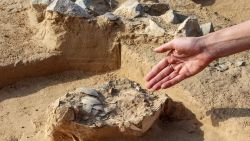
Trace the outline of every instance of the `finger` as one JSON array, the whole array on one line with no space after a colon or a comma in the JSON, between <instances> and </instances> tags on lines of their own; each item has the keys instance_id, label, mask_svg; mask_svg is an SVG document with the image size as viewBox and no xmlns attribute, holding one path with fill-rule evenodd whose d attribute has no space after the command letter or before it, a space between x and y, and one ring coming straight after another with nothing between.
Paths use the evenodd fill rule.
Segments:
<instances>
[{"instance_id":1,"label":"finger","mask_svg":"<svg viewBox=\"0 0 250 141\"><path fill-rule=\"evenodd\" d=\"M186 78L185 75L177 75L177 76L168 81L167 81L161 85L161 88L164 89L168 88L175 85L176 84L180 82Z\"/></svg>"},{"instance_id":2,"label":"finger","mask_svg":"<svg viewBox=\"0 0 250 141\"><path fill-rule=\"evenodd\" d=\"M161 60L158 64L154 66L150 72L146 75L145 80L148 81L149 81L153 78L163 69L169 65L168 60L169 59L165 58Z\"/></svg>"},{"instance_id":3,"label":"finger","mask_svg":"<svg viewBox=\"0 0 250 141\"><path fill-rule=\"evenodd\" d=\"M170 80L179 74L175 71L171 73L171 74L164 78L156 84L154 85L152 89L154 90L158 89L156 90L160 89L162 84Z\"/></svg>"},{"instance_id":4,"label":"finger","mask_svg":"<svg viewBox=\"0 0 250 141\"><path fill-rule=\"evenodd\" d=\"M169 66L165 68L160 72L152 79L147 83L147 88L150 89L156 84L160 81L166 77L172 72L175 70L170 66Z\"/></svg>"},{"instance_id":5,"label":"finger","mask_svg":"<svg viewBox=\"0 0 250 141\"><path fill-rule=\"evenodd\" d=\"M165 52L173 49L172 44L172 42L167 42L169 43L164 44L159 47L158 47L153 50L158 53L164 53Z\"/></svg>"}]
</instances>

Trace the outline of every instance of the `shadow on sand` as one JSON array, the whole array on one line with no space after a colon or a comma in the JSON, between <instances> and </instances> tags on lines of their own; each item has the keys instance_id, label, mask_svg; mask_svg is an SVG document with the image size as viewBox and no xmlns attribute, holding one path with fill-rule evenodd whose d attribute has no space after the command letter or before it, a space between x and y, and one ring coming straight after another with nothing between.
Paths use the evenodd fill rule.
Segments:
<instances>
[{"instance_id":1,"label":"shadow on sand","mask_svg":"<svg viewBox=\"0 0 250 141\"><path fill-rule=\"evenodd\" d=\"M240 117L250 117L250 108L216 108L212 109L206 112L207 115L211 117L212 125L215 126L219 126L219 123L227 120L231 118Z\"/></svg>"},{"instance_id":2,"label":"shadow on sand","mask_svg":"<svg viewBox=\"0 0 250 141\"><path fill-rule=\"evenodd\" d=\"M159 119L154 125L145 135L141 137L133 138L125 139L127 138L112 139L112 141L199 141L204 141L204 133L201 129L202 123L200 123L194 114L180 102L176 102L170 99L166 102L166 105L163 113L160 117ZM104 141L111 141L107 139L107 140Z\"/></svg>"}]
</instances>

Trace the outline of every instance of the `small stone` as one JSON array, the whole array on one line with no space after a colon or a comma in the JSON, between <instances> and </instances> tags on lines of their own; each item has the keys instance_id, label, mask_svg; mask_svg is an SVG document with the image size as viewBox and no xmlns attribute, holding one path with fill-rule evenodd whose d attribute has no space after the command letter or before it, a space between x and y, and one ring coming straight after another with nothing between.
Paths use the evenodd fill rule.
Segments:
<instances>
[{"instance_id":1,"label":"small stone","mask_svg":"<svg viewBox=\"0 0 250 141\"><path fill-rule=\"evenodd\" d=\"M139 0L129 0L125 2L122 5L114 11L114 14L128 19L132 19L138 17L142 15L143 11L142 9L143 9L141 5L138 1Z\"/></svg>"},{"instance_id":2,"label":"small stone","mask_svg":"<svg viewBox=\"0 0 250 141\"><path fill-rule=\"evenodd\" d=\"M202 32L200 28L200 25L199 25L197 17L193 16L188 17L184 22L182 22L178 28L178 29L176 33L177 36L195 37L203 35L202 34Z\"/></svg>"},{"instance_id":3,"label":"small stone","mask_svg":"<svg viewBox=\"0 0 250 141\"><path fill-rule=\"evenodd\" d=\"M244 61L236 61L235 64L237 67L245 66L246 64L246 62Z\"/></svg>"},{"instance_id":4,"label":"small stone","mask_svg":"<svg viewBox=\"0 0 250 141\"><path fill-rule=\"evenodd\" d=\"M162 15L167 12L170 8L168 4L164 3L151 3L153 4L148 4L142 5L143 7L143 12L144 12L152 16L158 16Z\"/></svg>"},{"instance_id":5,"label":"small stone","mask_svg":"<svg viewBox=\"0 0 250 141\"><path fill-rule=\"evenodd\" d=\"M147 26L145 30L146 34L157 37L163 36L165 34L165 30L156 24L154 21L150 20L149 21L149 26Z\"/></svg>"},{"instance_id":6,"label":"small stone","mask_svg":"<svg viewBox=\"0 0 250 141\"><path fill-rule=\"evenodd\" d=\"M137 86L134 88L138 91L140 91L142 89L138 86Z\"/></svg>"},{"instance_id":7,"label":"small stone","mask_svg":"<svg viewBox=\"0 0 250 141\"><path fill-rule=\"evenodd\" d=\"M180 23L180 21L177 14L174 10L170 10L161 16L163 20L167 23L171 23L176 24Z\"/></svg>"},{"instance_id":8,"label":"small stone","mask_svg":"<svg viewBox=\"0 0 250 141\"><path fill-rule=\"evenodd\" d=\"M47 6L53 2L53 0L32 0L31 3L32 7L39 11L41 10L45 10Z\"/></svg>"},{"instance_id":9,"label":"small stone","mask_svg":"<svg viewBox=\"0 0 250 141\"><path fill-rule=\"evenodd\" d=\"M70 0L55 0L47 7L47 11L51 11L60 13L61 14L70 16L75 17L80 17L89 18L91 17L86 10L87 9L84 9L80 6L76 4Z\"/></svg>"},{"instance_id":10,"label":"small stone","mask_svg":"<svg viewBox=\"0 0 250 141\"><path fill-rule=\"evenodd\" d=\"M230 68L226 65L224 64L220 64L218 65L214 68L217 68L215 69L221 72L223 72L229 69Z\"/></svg>"},{"instance_id":11,"label":"small stone","mask_svg":"<svg viewBox=\"0 0 250 141\"><path fill-rule=\"evenodd\" d=\"M119 19L119 17L115 15L111 12L108 12L103 15L103 16L107 18L107 19L111 21L115 21Z\"/></svg>"},{"instance_id":12,"label":"small stone","mask_svg":"<svg viewBox=\"0 0 250 141\"><path fill-rule=\"evenodd\" d=\"M211 23L202 24L200 27L203 35L206 35L212 32L214 32L214 28L212 23L210 22Z\"/></svg>"}]
</instances>

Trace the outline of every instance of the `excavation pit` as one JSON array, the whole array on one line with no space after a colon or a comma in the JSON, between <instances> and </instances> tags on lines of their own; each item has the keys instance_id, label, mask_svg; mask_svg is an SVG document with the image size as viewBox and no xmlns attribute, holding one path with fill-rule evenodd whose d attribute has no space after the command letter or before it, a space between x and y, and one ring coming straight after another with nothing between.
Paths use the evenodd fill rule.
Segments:
<instances>
[{"instance_id":1,"label":"excavation pit","mask_svg":"<svg viewBox=\"0 0 250 141\"><path fill-rule=\"evenodd\" d=\"M141 113L142 117L147 117L148 110L143 109L139 112L135 107L144 105L132 106L127 115L125 110L113 115L119 122L103 130L103 125L114 123L110 118L100 120L108 123L100 125L96 120L82 120L82 113L76 115L71 113L78 110L68 98L76 97L76 104L80 105L89 101L98 102L89 97L97 96L93 89L102 96L97 98L101 102L107 101L107 93L115 94L111 97L119 97L119 94L124 95L124 107L133 105L131 99L141 94L145 86L144 75L164 56L151 52L154 48L172 39L178 27L178 22L168 22L178 17L169 17L164 13L174 10L182 15L197 15L200 23L214 22L215 30L232 24L219 15L214 15L196 6L187 4L180 8L171 5L172 2L162 4L155 1L145 1L142 7L140 3L134 2L132 7L124 6L121 12L124 17L115 14L123 0L113 3L113 7L109 7L109 3L96 1L86 10L89 15L85 16L81 9L79 14L71 13L70 8L81 1L67 1L72 6L64 11L54 8L58 11L46 10L46 5L36 5L37 11L29 6L19 7L18 4L12 5L17 0L10 0L11 5L4 0L0 2L10 6L9 11L19 10L8 18L16 26L9 24L2 17L0 27L8 27L0 31L3 35L0 39L1 50L3 54L0 64L0 72L1 76L0 83L0 121L1 125L0 134L0 140L13 141L48 141L52 136L52 140L65 141L87 140L142 141L223 141L247 140L249 136L249 107L248 95L249 87L247 83L249 78L247 60L246 66L231 68L224 72L213 72L213 65L200 74L187 80L183 83L169 89L152 94L146 91L148 97L154 97L148 102L157 107L163 106L166 108L157 110L153 106L148 108L154 115L146 128L142 128L142 119L138 119L139 123L135 121L132 122L134 126L125 122L134 118L132 112ZM100 86L106 82L122 82L120 78L126 78L125 84L137 84L119 93L114 89L107 92L101 92ZM99 104L92 106L101 111L92 112L91 103L85 110L91 116L103 111ZM164 96L169 95L165 103L155 100L154 96ZM84 94L80 94L78 88L89 88ZM64 116L58 114L56 109L62 109L61 112L68 113ZM61 99L62 104L55 103L56 99ZM4 17L9 14L7 9L4 14L0 13ZM139 103L144 103L143 99L138 98ZM80 98L87 96L87 101ZM235 89L227 90L233 85ZM231 63L236 60L232 56ZM6 9L0 7L1 12ZM133 12L126 12L127 8ZM105 108L111 106L103 104ZM186 9L187 5L193 7ZM120 83L113 86L121 86ZM55 113L47 114L46 112L51 112ZM124 117L124 121L119 119Z\"/></svg>"}]
</instances>

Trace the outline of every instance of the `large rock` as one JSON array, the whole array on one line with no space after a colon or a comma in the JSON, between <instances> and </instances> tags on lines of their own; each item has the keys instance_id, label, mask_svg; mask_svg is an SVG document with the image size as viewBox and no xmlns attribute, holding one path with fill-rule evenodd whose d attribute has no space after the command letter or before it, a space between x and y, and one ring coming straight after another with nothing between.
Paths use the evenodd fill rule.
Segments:
<instances>
[{"instance_id":1,"label":"large rock","mask_svg":"<svg viewBox=\"0 0 250 141\"><path fill-rule=\"evenodd\" d=\"M149 19L149 24L145 29L145 33L149 35L157 37L162 36L165 34L165 30L155 23L154 21L150 20Z\"/></svg>"},{"instance_id":2,"label":"large rock","mask_svg":"<svg viewBox=\"0 0 250 141\"><path fill-rule=\"evenodd\" d=\"M162 111L163 110L163 106L167 98L165 95L156 94L158 95L151 94L145 90L144 90L136 83L126 79L111 81L95 88L79 88L72 92L67 93L66 95L60 98L49 107L48 112L48 123L47 132L49 136L51 136L54 141L72 141L77 140L81 141L86 140L90 140L111 139L115 137L126 136L141 136L149 129Z\"/></svg>"},{"instance_id":3,"label":"large rock","mask_svg":"<svg viewBox=\"0 0 250 141\"><path fill-rule=\"evenodd\" d=\"M176 36L180 36L193 37L201 36L202 34L202 32L199 24L198 21L197 17L193 16L191 16L187 18L184 22L180 24L176 33Z\"/></svg>"},{"instance_id":4,"label":"large rock","mask_svg":"<svg viewBox=\"0 0 250 141\"><path fill-rule=\"evenodd\" d=\"M82 7L77 4L76 4L70 0L55 0L47 7L47 11L51 11L60 13L61 14L70 16L75 17L80 17L89 18L91 17L88 13L84 7Z\"/></svg>"},{"instance_id":5,"label":"large rock","mask_svg":"<svg viewBox=\"0 0 250 141\"><path fill-rule=\"evenodd\" d=\"M114 11L114 15L115 14L128 19L132 19L136 17L141 16L143 14L143 10L142 5L137 1L139 0L129 0L125 2L122 5Z\"/></svg>"},{"instance_id":6,"label":"large rock","mask_svg":"<svg viewBox=\"0 0 250 141\"><path fill-rule=\"evenodd\" d=\"M76 4L83 8L84 9L85 9L89 8L92 2L92 0L76 0L75 4Z\"/></svg>"}]
</instances>

